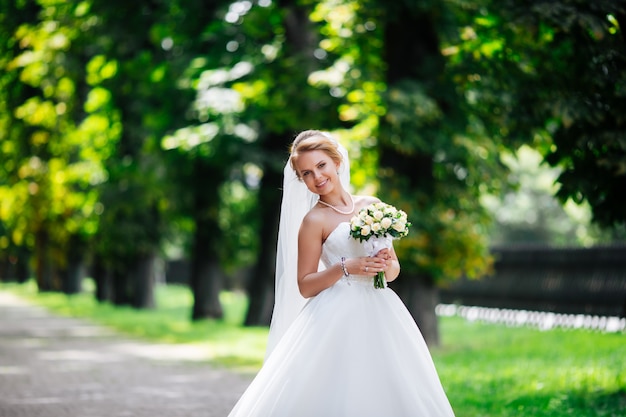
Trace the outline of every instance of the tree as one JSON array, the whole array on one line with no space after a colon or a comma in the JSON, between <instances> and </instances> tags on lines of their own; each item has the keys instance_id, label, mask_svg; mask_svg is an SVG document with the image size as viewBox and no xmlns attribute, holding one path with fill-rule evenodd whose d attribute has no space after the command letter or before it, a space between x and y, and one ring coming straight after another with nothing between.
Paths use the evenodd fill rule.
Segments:
<instances>
[{"instance_id":1,"label":"tree","mask_svg":"<svg viewBox=\"0 0 626 417\"><path fill-rule=\"evenodd\" d=\"M163 138L161 145L166 151L172 169L170 170L179 200L172 203L175 218L189 218L191 238L188 245L191 265L190 285L194 296L192 319L221 318L223 313L219 299L224 272L225 258L237 258L236 248L226 244L221 213L223 206L222 191L237 169L241 169L242 152L252 130L239 121L238 115L244 104L239 92L232 89L232 84L248 73L246 62L229 68L226 64L232 62L225 47L232 35L231 27L221 20L225 11L219 1L208 7L201 1L190 4L185 3L186 16L193 14L193 20L188 19L183 31L175 24L168 33L173 43L179 48L178 65L185 70L179 72L179 84L195 95L181 111L191 115L180 128Z\"/></svg>"},{"instance_id":2,"label":"tree","mask_svg":"<svg viewBox=\"0 0 626 417\"><path fill-rule=\"evenodd\" d=\"M553 109L549 127L551 131L555 146L544 150L548 163L564 168L558 180L561 185L557 195L562 201L589 202L595 222L604 227L626 224L626 209L622 201L622 194L626 186L626 66L626 1L606 1L594 2L574 1L569 7L555 8L539 1L534 7L520 13L522 24L533 29L544 25L549 27L550 37L544 50L558 51L561 61L558 82L548 85L552 98L543 101ZM538 61L536 77L541 86L547 86L546 79L556 81L551 61ZM548 78L545 74L552 72L552 76Z\"/></svg>"},{"instance_id":3,"label":"tree","mask_svg":"<svg viewBox=\"0 0 626 417\"><path fill-rule=\"evenodd\" d=\"M234 257L233 251L223 251L224 235L220 221L220 211L222 200L220 193L240 155L242 139L236 135L235 117L232 113L240 106L237 96L232 108L227 104L228 99L219 93L228 89L214 85L207 81L199 88L195 106L198 119L205 122L179 129L173 135L164 137L163 144L173 165L172 173L176 183L179 200L175 205L176 214L190 219L192 224L190 250L191 269L190 284L194 297L194 303L191 316L193 320L209 318L221 318L223 314L219 298L219 294L222 288L223 269L221 265L221 256ZM200 78L210 79L214 71L207 70L201 74ZM224 77L230 81L227 69L223 71ZM209 95L217 96L207 99Z\"/></svg>"},{"instance_id":4,"label":"tree","mask_svg":"<svg viewBox=\"0 0 626 417\"><path fill-rule=\"evenodd\" d=\"M28 154L27 142L20 139L27 134L28 127L14 113L14 108L20 105L28 97L34 94L34 88L19 81L19 71L9 70L8 66L22 51L14 35L22 24L35 24L40 9L38 4L33 1L20 4L7 0L0 2L0 79L0 147L0 158L3 162L0 166L0 215L0 248L3 254L2 261L7 270L12 263L18 264L23 273L28 273L33 243L25 232L27 220L11 208L21 204L25 195L15 189L15 184L22 184L19 173L19 169Z\"/></svg>"},{"instance_id":5,"label":"tree","mask_svg":"<svg viewBox=\"0 0 626 417\"><path fill-rule=\"evenodd\" d=\"M396 246L403 265L403 278L393 284L411 311L427 341L434 346L438 343L437 321L434 312L437 299L437 286L463 275L477 276L488 270L490 263L485 236L488 215L478 203L478 190L481 183L489 184L494 172L498 172L497 154L488 137L464 111L463 97L456 89L454 74L442 52L446 44L454 42L457 26L454 4L443 2L405 2L348 1L344 2L328 2L318 8L320 19L326 20L324 45L330 53L337 53L334 66L317 78L341 96L340 118L351 125L351 133L345 133L356 149L358 167L353 184L371 191L363 178L377 178L375 193L388 202L399 206L408 213L414 226L409 238L404 239Z\"/></svg>"},{"instance_id":6,"label":"tree","mask_svg":"<svg viewBox=\"0 0 626 417\"><path fill-rule=\"evenodd\" d=\"M242 125L255 132L247 146L241 149L242 161L257 168L260 175L255 194L258 202L256 214L259 218L258 242L259 251L256 262L251 268L247 286L250 302L245 321L245 325L266 325L270 321L273 302L275 266L275 256L281 195L282 174L288 151L288 146L297 132L307 127L320 127L330 129L337 125L336 108L337 102L328 92L311 85L307 80L310 74L321 67L325 60L316 56L318 40L314 23L308 18L312 8L308 3L296 1L283 1L275 3L255 6L249 9L241 3L234 3L227 15L227 20L233 24L227 46L233 50L229 57L231 69L250 68L249 73L228 86L244 99L244 108L238 116Z\"/></svg>"},{"instance_id":7,"label":"tree","mask_svg":"<svg viewBox=\"0 0 626 417\"><path fill-rule=\"evenodd\" d=\"M456 68L471 75L461 85L467 93L471 110L480 116L494 136L506 142L512 150L526 142L540 151L551 165L561 169L558 196L563 204L569 199L577 203L587 200L592 208L594 221L603 228L623 224L625 213L619 195L625 184L624 163L624 88L626 76L623 29L626 15L626 3L622 1L606 1L588 2L580 0L550 2L541 0L526 2L512 0L504 2L482 2L472 25L465 28L459 43L449 50Z\"/></svg>"},{"instance_id":8,"label":"tree","mask_svg":"<svg viewBox=\"0 0 626 417\"><path fill-rule=\"evenodd\" d=\"M93 0L90 13L98 16L98 26L94 28L93 53L108 72L107 76L93 81L110 94L112 106L122 128L115 150L106 163L108 181L102 188L101 200L103 207L96 249L98 272L104 276L111 274L112 302L142 308L153 306L154 263L165 231L164 210L167 175L160 146L161 138L184 121L185 99L190 99L190 95L181 94L176 87L177 75L175 65L169 65L169 58L175 55L160 23L176 10L178 3L101 1Z\"/></svg>"},{"instance_id":9,"label":"tree","mask_svg":"<svg viewBox=\"0 0 626 417\"><path fill-rule=\"evenodd\" d=\"M101 178L101 155L91 139L89 123L81 105L87 92L84 83L83 50L80 43L80 33L86 22L81 21L83 6L41 2L27 3L21 7L33 15L23 16L18 7L13 15L24 19L11 38L20 44L14 46L12 60L7 61L7 91L16 94L2 102L8 106L5 115L8 127L4 148L12 152L12 170L8 171L7 211L12 218L12 236L16 245L26 244L34 249L37 282L40 290L62 290L70 294L80 290L81 265L85 254L85 243L95 231L95 185Z\"/></svg>"},{"instance_id":10,"label":"tree","mask_svg":"<svg viewBox=\"0 0 626 417\"><path fill-rule=\"evenodd\" d=\"M437 301L437 286L443 282L463 276L476 277L485 273L490 266L484 227L489 219L478 202L478 181L489 182L488 176L478 177L480 165L476 166L476 153L490 145L484 136L471 131L469 122L461 104L463 100L456 88L446 68L446 60L441 52L446 21L452 15L445 5L431 3L427 6L413 6L406 3L398 3L393 7L388 7L384 22L384 32L387 93L385 97L386 112L381 118L379 145L380 153L380 167L383 196L393 201L397 199L410 216L414 225L413 236L401 251L408 274L408 279L400 281L399 292L413 313L428 343L432 345L439 345L438 328L434 311Z\"/></svg>"}]
</instances>

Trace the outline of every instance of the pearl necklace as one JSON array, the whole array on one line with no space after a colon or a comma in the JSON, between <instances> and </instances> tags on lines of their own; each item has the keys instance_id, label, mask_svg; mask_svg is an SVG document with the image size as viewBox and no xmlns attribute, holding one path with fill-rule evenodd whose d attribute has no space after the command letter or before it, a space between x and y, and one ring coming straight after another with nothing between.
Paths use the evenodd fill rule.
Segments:
<instances>
[{"instance_id":1,"label":"pearl necklace","mask_svg":"<svg viewBox=\"0 0 626 417\"><path fill-rule=\"evenodd\" d=\"M355 204L354 200L351 195L349 195L352 203L352 209L349 211L344 211L340 210L334 206L325 202L318 198L318 202L330 208L339 213L344 215L348 215L353 213L355 208Z\"/></svg>"}]
</instances>

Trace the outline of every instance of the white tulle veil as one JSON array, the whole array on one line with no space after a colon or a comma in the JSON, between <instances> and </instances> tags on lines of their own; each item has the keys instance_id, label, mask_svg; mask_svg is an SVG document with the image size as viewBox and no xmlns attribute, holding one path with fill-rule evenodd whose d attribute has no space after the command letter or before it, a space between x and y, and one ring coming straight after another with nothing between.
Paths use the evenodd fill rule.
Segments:
<instances>
[{"instance_id":1,"label":"white tulle veil","mask_svg":"<svg viewBox=\"0 0 626 417\"><path fill-rule=\"evenodd\" d=\"M304 306L307 301L300 293L297 282L298 234L301 223L305 215L316 203L319 196L309 191L305 184L297 178L296 174L288 160L284 168L283 188L277 249L275 287L275 299L266 352L266 358L272 352L275 346ZM344 189L350 193L350 168L347 150L327 133L322 133L337 143L343 159L339 169L340 180Z\"/></svg>"}]
</instances>

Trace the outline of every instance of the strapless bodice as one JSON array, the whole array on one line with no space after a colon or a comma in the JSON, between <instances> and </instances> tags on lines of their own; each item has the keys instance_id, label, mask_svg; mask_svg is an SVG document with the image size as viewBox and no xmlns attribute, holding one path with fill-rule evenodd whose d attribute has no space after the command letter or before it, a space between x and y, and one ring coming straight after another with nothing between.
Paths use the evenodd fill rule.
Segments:
<instances>
[{"instance_id":1,"label":"strapless bodice","mask_svg":"<svg viewBox=\"0 0 626 417\"><path fill-rule=\"evenodd\" d=\"M327 268L341 261L341 257L350 258L368 256L366 249L362 243L350 236L350 223L346 222L342 222L330 233L323 245L322 249L321 260L324 266ZM372 284L373 278L369 276L350 275L347 279L349 281L355 280L362 281ZM342 280L346 280L345 276Z\"/></svg>"}]
</instances>

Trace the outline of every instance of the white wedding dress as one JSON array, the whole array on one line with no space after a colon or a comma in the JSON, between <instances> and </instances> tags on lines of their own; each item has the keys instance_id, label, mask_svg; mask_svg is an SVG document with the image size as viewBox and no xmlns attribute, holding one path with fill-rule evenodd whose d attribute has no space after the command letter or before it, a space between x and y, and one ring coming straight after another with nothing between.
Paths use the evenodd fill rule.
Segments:
<instances>
[{"instance_id":1,"label":"white wedding dress","mask_svg":"<svg viewBox=\"0 0 626 417\"><path fill-rule=\"evenodd\" d=\"M276 346L253 381L230 413L229 417L404 417L437 417L454 415L422 336L412 317L395 292L389 288L375 290L372 277L350 276L339 280L336 284L310 299ZM349 222L339 224L323 244L322 261L327 267L340 261L341 256L350 257L366 256L363 245L349 236Z\"/></svg>"}]
</instances>

